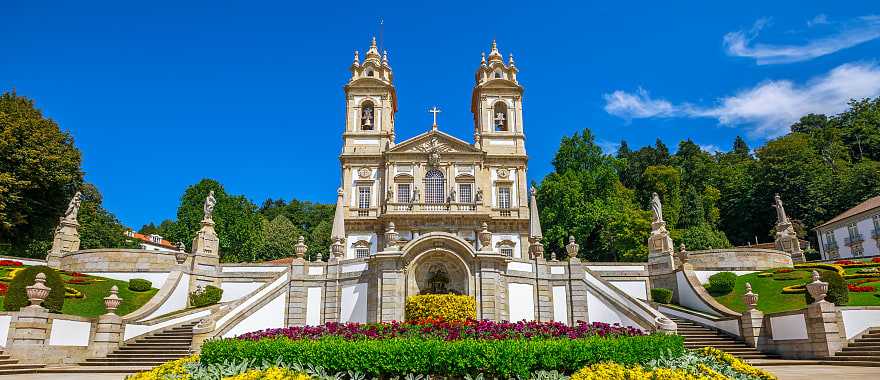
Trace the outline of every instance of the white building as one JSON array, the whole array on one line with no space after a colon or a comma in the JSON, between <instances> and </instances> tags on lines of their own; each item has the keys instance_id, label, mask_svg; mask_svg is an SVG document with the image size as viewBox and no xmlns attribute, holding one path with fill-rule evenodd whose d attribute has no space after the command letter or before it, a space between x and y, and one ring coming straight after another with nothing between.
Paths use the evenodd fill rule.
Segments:
<instances>
[{"instance_id":1,"label":"white building","mask_svg":"<svg viewBox=\"0 0 880 380\"><path fill-rule=\"evenodd\" d=\"M145 235L131 231L126 231L126 236L139 240L141 249L164 252L177 252L181 250L176 245L165 239L161 236L156 234Z\"/></svg>"},{"instance_id":2,"label":"white building","mask_svg":"<svg viewBox=\"0 0 880 380\"><path fill-rule=\"evenodd\" d=\"M840 214L823 224L815 228L818 237L820 252L823 259L854 258L880 255L880 195L869 199L850 209Z\"/></svg>"}]
</instances>

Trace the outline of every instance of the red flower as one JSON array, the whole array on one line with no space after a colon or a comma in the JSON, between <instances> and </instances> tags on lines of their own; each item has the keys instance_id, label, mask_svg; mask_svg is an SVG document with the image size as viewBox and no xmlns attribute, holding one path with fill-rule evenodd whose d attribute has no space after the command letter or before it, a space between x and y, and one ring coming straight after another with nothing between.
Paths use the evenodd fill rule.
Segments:
<instances>
[{"instance_id":1,"label":"red flower","mask_svg":"<svg viewBox=\"0 0 880 380\"><path fill-rule=\"evenodd\" d=\"M853 265L860 264L856 262L851 260L837 260L839 261L835 261L834 264L845 266L849 265Z\"/></svg>"},{"instance_id":2,"label":"red flower","mask_svg":"<svg viewBox=\"0 0 880 380\"><path fill-rule=\"evenodd\" d=\"M22 262L12 260L4 259L2 260L0 260L0 266L21 266L23 265Z\"/></svg>"},{"instance_id":3,"label":"red flower","mask_svg":"<svg viewBox=\"0 0 880 380\"><path fill-rule=\"evenodd\" d=\"M860 286L853 284L849 284L848 286L848 290L852 292L873 292L877 289L873 286Z\"/></svg>"},{"instance_id":4,"label":"red flower","mask_svg":"<svg viewBox=\"0 0 880 380\"><path fill-rule=\"evenodd\" d=\"M0 295L6 295L8 291L8 285L4 283L0 283Z\"/></svg>"}]
</instances>

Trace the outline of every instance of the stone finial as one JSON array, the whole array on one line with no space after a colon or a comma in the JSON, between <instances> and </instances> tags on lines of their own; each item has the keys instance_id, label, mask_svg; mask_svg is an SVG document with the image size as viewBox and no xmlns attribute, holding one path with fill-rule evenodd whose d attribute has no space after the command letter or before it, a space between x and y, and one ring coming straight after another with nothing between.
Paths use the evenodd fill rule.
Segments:
<instances>
[{"instance_id":1,"label":"stone finial","mask_svg":"<svg viewBox=\"0 0 880 380\"><path fill-rule=\"evenodd\" d=\"M491 250L491 240L492 234L488 230L488 225L485 221L481 225L481 229L478 234L478 238L480 242L481 246L481 250Z\"/></svg>"},{"instance_id":2,"label":"stone finial","mask_svg":"<svg viewBox=\"0 0 880 380\"><path fill-rule=\"evenodd\" d=\"M357 66L360 65L359 51L355 50L354 53L353 65Z\"/></svg>"},{"instance_id":3,"label":"stone finial","mask_svg":"<svg viewBox=\"0 0 880 380\"><path fill-rule=\"evenodd\" d=\"M679 260L681 265L682 265L686 264L688 260L689 254L686 249L686 247L684 243L680 243L680 249L678 255Z\"/></svg>"},{"instance_id":4,"label":"stone finial","mask_svg":"<svg viewBox=\"0 0 880 380\"><path fill-rule=\"evenodd\" d=\"M485 52L482 52L481 55L481 66L486 66L487 62L486 61L486 56Z\"/></svg>"},{"instance_id":5,"label":"stone finial","mask_svg":"<svg viewBox=\"0 0 880 380\"><path fill-rule=\"evenodd\" d=\"M655 318L655 327L657 331L662 333L669 334L674 334L677 330L677 324L669 318L662 316Z\"/></svg>"},{"instance_id":6,"label":"stone finial","mask_svg":"<svg viewBox=\"0 0 880 380\"><path fill-rule=\"evenodd\" d=\"M298 258L302 258L304 257L306 252L307 252L308 247L304 242L304 236L300 235L298 238L297 242L294 247L295 256Z\"/></svg>"},{"instance_id":7,"label":"stone finial","mask_svg":"<svg viewBox=\"0 0 880 380\"><path fill-rule=\"evenodd\" d=\"M41 272L36 275L34 284L26 287L26 292L28 299L31 303L31 307L41 307L42 302L48 297L51 288L45 285L46 279L46 273Z\"/></svg>"},{"instance_id":8,"label":"stone finial","mask_svg":"<svg viewBox=\"0 0 880 380\"><path fill-rule=\"evenodd\" d=\"M104 298L104 304L108 314L115 314L115 312L123 300L123 299L118 296L118 287L115 285L110 288L110 295Z\"/></svg>"},{"instance_id":9,"label":"stone finial","mask_svg":"<svg viewBox=\"0 0 880 380\"><path fill-rule=\"evenodd\" d=\"M565 247L568 257L577 257L579 250L579 244L576 243L574 236L569 236L569 242Z\"/></svg>"},{"instance_id":10,"label":"stone finial","mask_svg":"<svg viewBox=\"0 0 880 380\"><path fill-rule=\"evenodd\" d=\"M743 296L743 301L747 307L748 310L754 310L757 308L758 298L759 298L758 294L753 293L751 284L747 282L745 286L746 288L746 292Z\"/></svg>"},{"instance_id":11,"label":"stone finial","mask_svg":"<svg viewBox=\"0 0 880 380\"><path fill-rule=\"evenodd\" d=\"M509 53L509 66L515 66L513 54L511 53Z\"/></svg>"},{"instance_id":12,"label":"stone finial","mask_svg":"<svg viewBox=\"0 0 880 380\"><path fill-rule=\"evenodd\" d=\"M387 50L383 50L382 61L382 65L387 67L390 66L389 64Z\"/></svg>"},{"instance_id":13,"label":"stone finial","mask_svg":"<svg viewBox=\"0 0 880 380\"><path fill-rule=\"evenodd\" d=\"M387 226L384 238L385 238L385 242L386 248L393 250L397 250L397 247L399 239L399 234L396 230L396 226L395 226L394 222L388 222Z\"/></svg>"},{"instance_id":14,"label":"stone finial","mask_svg":"<svg viewBox=\"0 0 880 380\"><path fill-rule=\"evenodd\" d=\"M814 281L806 285L807 290L813 299L815 304L824 300L827 294L828 288L828 282L821 282L819 274L815 269L812 273L812 280Z\"/></svg>"}]
</instances>

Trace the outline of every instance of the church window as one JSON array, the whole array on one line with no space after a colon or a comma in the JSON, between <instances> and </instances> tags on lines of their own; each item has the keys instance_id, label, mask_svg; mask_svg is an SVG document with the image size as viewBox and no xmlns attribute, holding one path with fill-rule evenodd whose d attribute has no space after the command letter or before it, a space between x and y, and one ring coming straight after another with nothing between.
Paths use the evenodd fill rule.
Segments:
<instances>
[{"instance_id":1,"label":"church window","mask_svg":"<svg viewBox=\"0 0 880 380\"><path fill-rule=\"evenodd\" d=\"M470 204L473 203L473 184L469 183L459 184L459 202L466 204L461 206L463 210L473 210L475 206Z\"/></svg>"},{"instance_id":2,"label":"church window","mask_svg":"<svg viewBox=\"0 0 880 380\"><path fill-rule=\"evenodd\" d=\"M497 102L493 108L493 116L492 118L495 131L508 131L508 116L507 107L504 102Z\"/></svg>"},{"instance_id":3,"label":"church window","mask_svg":"<svg viewBox=\"0 0 880 380\"><path fill-rule=\"evenodd\" d=\"M500 249L500 253L504 256L509 257L513 257L513 248L509 246L502 246Z\"/></svg>"},{"instance_id":4,"label":"church window","mask_svg":"<svg viewBox=\"0 0 880 380\"><path fill-rule=\"evenodd\" d=\"M512 241L508 240L504 240L497 243L496 246L500 254L506 257L514 257L514 249L516 244Z\"/></svg>"},{"instance_id":5,"label":"church window","mask_svg":"<svg viewBox=\"0 0 880 380\"><path fill-rule=\"evenodd\" d=\"M369 77L373 77L374 75L374 71L372 70L368 70L367 69L366 74Z\"/></svg>"},{"instance_id":6,"label":"church window","mask_svg":"<svg viewBox=\"0 0 880 380\"><path fill-rule=\"evenodd\" d=\"M424 181L425 193L425 202L429 204L434 204L439 205L445 203L446 197L445 195L446 183L443 173L439 170L433 169L426 173ZM440 210L439 206L434 206L435 208L428 208L432 210Z\"/></svg>"},{"instance_id":7,"label":"church window","mask_svg":"<svg viewBox=\"0 0 880 380\"><path fill-rule=\"evenodd\" d=\"M397 184L397 203L409 203L411 198L411 188L409 182L404 184Z\"/></svg>"},{"instance_id":8,"label":"church window","mask_svg":"<svg viewBox=\"0 0 880 380\"><path fill-rule=\"evenodd\" d=\"M361 106L361 110L360 121L362 130L373 130L375 125L374 110L374 104L370 101L364 101Z\"/></svg>"},{"instance_id":9,"label":"church window","mask_svg":"<svg viewBox=\"0 0 880 380\"><path fill-rule=\"evenodd\" d=\"M498 188L498 208L501 209L500 212L501 216L510 216L511 200L511 191L510 187L503 186Z\"/></svg>"},{"instance_id":10,"label":"church window","mask_svg":"<svg viewBox=\"0 0 880 380\"><path fill-rule=\"evenodd\" d=\"M371 203L371 186L358 186L358 212L359 216L368 216Z\"/></svg>"},{"instance_id":11,"label":"church window","mask_svg":"<svg viewBox=\"0 0 880 380\"><path fill-rule=\"evenodd\" d=\"M494 78L498 78L499 79L503 78L503 74L501 70L499 69L494 71Z\"/></svg>"},{"instance_id":12,"label":"church window","mask_svg":"<svg viewBox=\"0 0 880 380\"><path fill-rule=\"evenodd\" d=\"M355 258L366 258L370 256L370 243L365 240L360 240L353 244Z\"/></svg>"}]
</instances>

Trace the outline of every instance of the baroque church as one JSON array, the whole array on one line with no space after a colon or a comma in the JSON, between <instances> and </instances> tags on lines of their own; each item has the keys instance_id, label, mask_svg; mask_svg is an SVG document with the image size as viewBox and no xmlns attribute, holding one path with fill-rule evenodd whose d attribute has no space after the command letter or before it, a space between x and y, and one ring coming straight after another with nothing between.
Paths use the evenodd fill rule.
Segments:
<instances>
[{"instance_id":1,"label":"baroque church","mask_svg":"<svg viewBox=\"0 0 880 380\"><path fill-rule=\"evenodd\" d=\"M441 131L437 124L437 108L433 109L435 122L428 131L403 141L397 141L395 130L397 99L393 74L386 52L379 53L374 39L362 62L356 50L351 68L351 78L344 88L346 97L346 118L341 161L344 230L336 229L333 238L344 238L344 258L368 258L393 243L403 245L431 232L445 232L461 238L475 251L486 250L477 238L484 224L492 232L490 249L506 257L523 258L528 256L529 220L527 180L527 160L522 112L522 88L517 79L518 70L512 56L505 62L494 41L488 56L484 53L476 72L471 105L474 121L474 133L471 141L462 140ZM390 227L396 231L398 242L388 242L384 234Z\"/></svg>"}]
</instances>

